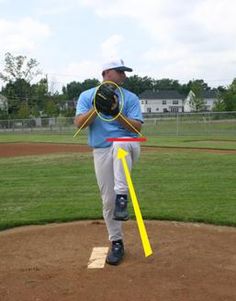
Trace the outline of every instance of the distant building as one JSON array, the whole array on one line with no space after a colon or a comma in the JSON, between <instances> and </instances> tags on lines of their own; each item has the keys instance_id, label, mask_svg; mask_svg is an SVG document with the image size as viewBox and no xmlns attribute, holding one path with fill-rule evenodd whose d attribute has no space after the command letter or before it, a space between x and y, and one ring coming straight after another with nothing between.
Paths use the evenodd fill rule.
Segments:
<instances>
[{"instance_id":1,"label":"distant building","mask_svg":"<svg viewBox=\"0 0 236 301\"><path fill-rule=\"evenodd\" d=\"M196 96L191 90L187 96L186 96L174 90L159 90L157 91L147 90L140 94L141 107L142 113L164 113L169 112L173 113L186 112L195 112L191 104L191 99ZM211 111L214 105L217 100L217 91L203 91L202 97L204 101L204 106L203 111Z\"/></svg>"},{"instance_id":2,"label":"distant building","mask_svg":"<svg viewBox=\"0 0 236 301\"><path fill-rule=\"evenodd\" d=\"M213 90L214 91L210 90L212 91L203 91L202 95L200 96L202 97L204 102L204 106L203 111L212 111L214 104L217 100L217 92ZM191 99L196 96L195 95L193 91L190 91L186 98L184 102L184 112L192 112L194 111L191 105Z\"/></svg>"},{"instance_id":3,"label":"distant building","mask_svg":"<svg viewBox=\"0 0 236 301\"><path fill-rule=\"evenodd\" d=\"M141 104L141 109L143 113L154 113L173 112L183 112L184 100L186 98L177 91L173 90L160 90L156 91L149 90L142 92L140 96Z\"/></svg>"}]
</instances>

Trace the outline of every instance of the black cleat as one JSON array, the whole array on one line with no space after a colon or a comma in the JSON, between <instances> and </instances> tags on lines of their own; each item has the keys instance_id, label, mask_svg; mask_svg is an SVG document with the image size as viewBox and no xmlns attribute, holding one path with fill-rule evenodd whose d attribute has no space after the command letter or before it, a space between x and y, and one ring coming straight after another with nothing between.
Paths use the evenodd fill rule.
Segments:
<instances>
[{"instance_id":1,"label":"black cleat","mask_svg":"<svg viewBox=\"0 0 236 301\"><path fill-rule=\"evenodd\" d=\"M106 259L106 263L112 265L118 265L122 260L124 256L124 246L122 240L117 240L119 241L113 241L112 244L111 250L109 252Z\"/></svg>"},{"instance_id":2,"label":"black cleat","mask_svg":"<svg viewBox=\"0 0 236 301\"><path fill-rule=\"evenodd\" d=\"M129 215L127 210L127 206L128 202L127 199L127 195L117 195L116 197L116 201L115 206L114 215L113 219L119 221L127 221L129 219Z\"/></svg>"}]
</instances>

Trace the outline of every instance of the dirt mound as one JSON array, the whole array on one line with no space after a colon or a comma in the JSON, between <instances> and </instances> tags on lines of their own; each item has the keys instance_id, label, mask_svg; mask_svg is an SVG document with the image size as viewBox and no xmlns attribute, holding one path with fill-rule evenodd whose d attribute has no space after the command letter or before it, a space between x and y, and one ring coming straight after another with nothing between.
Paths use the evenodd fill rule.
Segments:
<instances>
[{"instance_id":1,"label":"dirt mound","mask_svg":"<svg viewBox=\"0 0 236 301\"><path fill-rule=\"evenodd\" d=\"M124 224L126 256L122 264L116 267L105 265L104 269L87 270L89 258L94 247L108 246L106 227L102 221L83 221L73 223L23 227L0 232L0 291L1 301L31 300L54 301L102 301L119 300L155 301L160 300L164 301L219 300L236 300L236 289L235 285L236 273L236 229L229 227L212 226L200 224L187 224L183 223L150 221L146 222L147 230L153 251L153 256L145 258L138 231L136 222L130 221Z\"/></svg>"}]
</instances>

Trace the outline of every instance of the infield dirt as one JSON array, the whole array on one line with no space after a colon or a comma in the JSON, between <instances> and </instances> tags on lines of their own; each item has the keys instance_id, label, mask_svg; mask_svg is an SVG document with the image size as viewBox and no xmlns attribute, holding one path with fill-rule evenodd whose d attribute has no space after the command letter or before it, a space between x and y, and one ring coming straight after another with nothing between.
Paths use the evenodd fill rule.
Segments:
<instances>
[{"instance_id":1,"label":"infield dirt","mask_svg":"<svg viewBox=\"0 0 236 301\"><path fill-rule=\"evenodd\" d=\"M236 300L236 289L235 285L236 275L236 229L231 227L213 226L201 224L189 224L174 222L147 221L146 225L153 252L152 256L145 258L135 220L124 224L126 256L121 265L115 267L107 265L102 269L92 270L86 269L93 247L108 246L106 228L103 221L81 221L67 224L54 224L43 226L29 226L0 232L0 291L1 301L14 301L18 300L27 301L36 300L49 301L76 301L80 300L89 301L93 300L100 301L132 300L143 301L161 300L190 301L194 300L215 301L229 301Z\"/></svg>"},{"instance_id":2,"label":"infield dirt","mask_svg":"<svg viewBox=\"0 0 236 301\"><path fill-rule=\"evenodd\" d=\"M27 156L32 155L41 155L53 153L67 153L78 152L82 153L86 152L90 152L93 150L89 146L80 144L73 144L51 143L0 143L0 158L3 157ZM163 152L167 151L182 152L203 152L225 154L236 154L236 150L223 150L207 148L191 148L185 147L187 148L165 147L154 147L142 146L142 151L154 151Z\"/></svg>"}]
</instances>

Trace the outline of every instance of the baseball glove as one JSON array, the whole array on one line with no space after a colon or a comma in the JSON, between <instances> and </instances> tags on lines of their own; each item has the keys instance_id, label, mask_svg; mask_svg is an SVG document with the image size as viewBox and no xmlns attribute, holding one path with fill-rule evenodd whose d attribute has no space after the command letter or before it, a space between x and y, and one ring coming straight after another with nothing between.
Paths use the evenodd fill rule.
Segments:
<instances>
[{"instance_id":1,"label":"baseball glove","mask_svg":"<svg viewBox=\"0 0 236 301\"><path fill-rule=\"evenodd\" d=\"M119 112L119 103L118 96L115 92L116 87L114 85L105 83L100 86L97 91L95 97L95 101L94 101L97 111L102 113L106 115L116 116Z\"/></svg>"}]
</instances>

